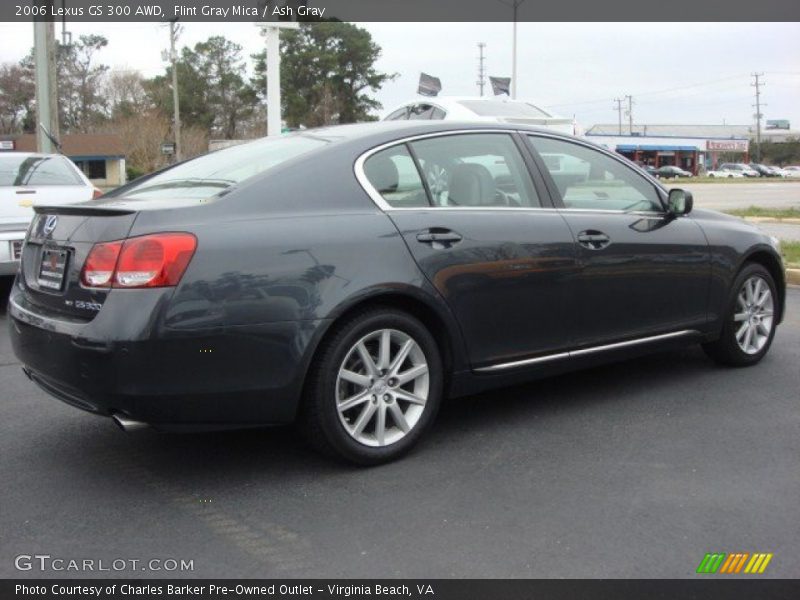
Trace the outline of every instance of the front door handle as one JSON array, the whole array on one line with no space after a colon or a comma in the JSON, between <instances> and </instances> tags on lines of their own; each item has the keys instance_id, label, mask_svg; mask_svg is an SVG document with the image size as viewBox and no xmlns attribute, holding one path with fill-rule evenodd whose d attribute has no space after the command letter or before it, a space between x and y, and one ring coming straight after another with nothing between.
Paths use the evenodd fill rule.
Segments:
<instances>
[{"instance_id":1,"label":"front door handle","mask_svg":"<svg viewBox=\"0 0 800 600\"><path fill-rule=\"evenodd\" d=\"M578 243L584 247L593 250L603 249L611 244L611 239L603 232L595 230L587 230L579 233L577 237Z\"/></svg>"},{"instance_id":2,"label":"front door handle","mask_svg":"<svg viewBox=\"0 0 800 600\"><path fill-rule=\"evenodd\" d=\"M417 234L416 238L419 242L432 244L434 248L439 248L448 247L463 240L463 235L449 229L443 228L432 228L424 231Z\"/></svg>"}]
</instances>

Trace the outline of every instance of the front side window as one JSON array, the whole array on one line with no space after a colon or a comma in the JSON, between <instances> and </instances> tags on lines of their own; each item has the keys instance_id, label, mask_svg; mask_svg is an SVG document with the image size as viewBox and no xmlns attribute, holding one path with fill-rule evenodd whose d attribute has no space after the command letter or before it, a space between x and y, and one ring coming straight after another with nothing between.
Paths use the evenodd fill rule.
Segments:
<instances>
[{"instance_id":1,"label":"front side window","mask_svg":"<svg viewBox=\"0 0 800 600\"><path fill-rule=\"evenodd\" d=\"M663 207L655 187L646 179L619 161L599 151L576 143L545 137L529 136L530 143L541 157L561 196L565 208L580 209L638 211L662 211Z\"/></svg>"},{"instance_id":2,"label":"front side window","mask_svg":"<svg viewBox=\"0 0 800 600\"><path fill-rule=\"evenodd\" d=\"M429 203L422 180L415 164L405 145L401 144L379 152L368 158L364 164L364 172L370 183L388 204L395 208L428 207Z\"/></svg>"},{"instance_id":3,"label":"front side window","mask_svg":"<svg viewBox=\"0 0 800 600\"><path fill-rule=\"evenodd\" d=\"M12 154L0 157L0 185L7 186L62 186L67 185L72 186L83 184L81 180L75 171L65 158L58 156L16 156Z\"/></svg>"},{"instance_id":4,"label":"front side window","mask_svg":"<svg viewBox=\"0 0 800 600\"><path fill-rule=\"evenodd\" d=\"M431 193L433 206L446 207L537 207L541 205L523 160L511 136L506 134L472 134L450 135L410 142L417 157Z\"/></svg>"}]
</instances>

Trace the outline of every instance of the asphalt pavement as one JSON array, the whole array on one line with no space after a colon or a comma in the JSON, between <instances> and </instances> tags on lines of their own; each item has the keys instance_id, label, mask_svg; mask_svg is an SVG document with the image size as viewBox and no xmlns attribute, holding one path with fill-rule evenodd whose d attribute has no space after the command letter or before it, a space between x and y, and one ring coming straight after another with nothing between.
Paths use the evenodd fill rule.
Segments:
<instances>
[{"instance_id":1,"label":"asphalt pavement","mask_svg":"<svg viewBox=\"0 0 800 600\"><path fill-rule=\"evenodd\" d=\"M428 441L402 461L368 470L344 466L316 455L288 428L205 434L124 434L108 420L83 413L47 396L25 378L9 348L6 315L0 315L0 482L0 577L98 576L287 577L548 577L563 578L692 577L706 552L770 552L775 555L763 577L800 578L800 288L789 291L788 315L767 358L755 368L718 368L697 348L665 353L446 403ZM193 561L193 572L142 571L140 566L116 572L16 571L15 556L38 554L57 558L94 561L169 559Z\"/></svg>"}]
</instances>

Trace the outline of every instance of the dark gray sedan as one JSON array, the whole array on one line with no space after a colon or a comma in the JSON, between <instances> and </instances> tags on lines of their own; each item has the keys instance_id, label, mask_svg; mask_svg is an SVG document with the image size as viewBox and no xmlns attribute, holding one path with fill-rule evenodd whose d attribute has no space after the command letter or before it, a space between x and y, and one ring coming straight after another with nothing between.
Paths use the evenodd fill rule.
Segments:
<instances>
[{"instance_id":1,"label":"dark gray sedan","mask_svg":"<svg viewBox=\"0 0 800 600\"><path fill-rule=\"evenodd\" d=\"M335 127L255 141L197 158L136 181L94 204L40 208L26 241L9 308L13 346L29 377L53 396L92 413L113 417L125 430L148 425L164 431L245 427L298 421L317 448L365 465L393 459L408 450L431 426L443 396L453 397L678 345L700 343L718 362L738 366L754 365L766 354L783 315L785 286L778 243L741 220L710 211L692 209L691 193L663 188L659 182L618 155L572 137L515 125L438 122L389 122Z\"/></svg>"}]
</instances>

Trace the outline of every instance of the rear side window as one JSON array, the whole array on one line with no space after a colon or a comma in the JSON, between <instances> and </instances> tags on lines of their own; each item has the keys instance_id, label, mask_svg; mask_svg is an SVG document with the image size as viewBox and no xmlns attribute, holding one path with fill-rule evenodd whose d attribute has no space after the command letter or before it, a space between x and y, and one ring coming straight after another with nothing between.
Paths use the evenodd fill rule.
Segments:
<instances>
[{"instance_id":1,"label":"rear side window","mask_svg":"<svg viewBox=\"0 0 800 600\"><path fill-rule=\"evenodd\" d=\"M64 186L81 185L83 182L65 158L58 156L12 156L0 156L0 186Z\"/></svg>"},{"instance_id":2,"label":"rear side window","mask_svg":"<svg viewBox=\"0 0 800 600\"><path fill-rule=\"evenodd\" d=\"M364 164L364 172L370 183L390 206L397 208L428 207L429 203L421 178L414 162L405 145L399 145L379 152L370 157Z\"/></svg>"},{"instance_id":3,"label":"rear side window","mask_svg":"<svg viewBox=\"0 0 800 600\"><path fill-rule=\"evenodd\" d=\"M505 134L482 133L472 134L448 135L412 142L411 146L417 156L431 193L433 206L448 207L467 207L528 208L541 206L524 162L512 138Z\"/></svg>"},{"instance_id":4,"label":"rear side window","mask_svg":"<svg viewBox=\"0 0 800 600\"><path fill-rule=\"evenodd\" d=\"M410 107L408 118L410 120L430 120L432 117L434 111L434 107L429 104L417 104Z\"/></svg>"}]
</instances>

